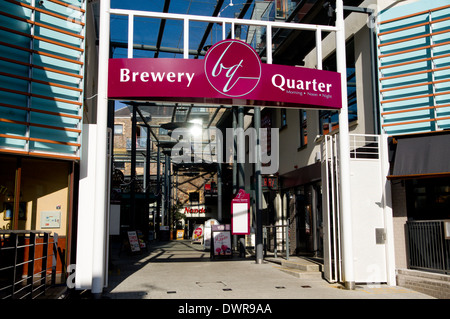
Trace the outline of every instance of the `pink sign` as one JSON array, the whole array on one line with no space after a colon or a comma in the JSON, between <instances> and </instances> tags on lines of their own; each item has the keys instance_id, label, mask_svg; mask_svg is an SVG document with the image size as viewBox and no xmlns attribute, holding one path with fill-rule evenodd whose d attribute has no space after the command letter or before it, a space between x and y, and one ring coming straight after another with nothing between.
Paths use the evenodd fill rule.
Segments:
<instances>
[{"instance_id":1,"label":"pink sign","mask_svg":"<svg viewBox=\"0 0 450 319\"><path fill-rule=\"evenodd\" d=\"M224 40L210 47L204 60L190 59L145 58L129 59L110 59L109 64L108 98L113 99L140 100L151 101L172 101L177 102L253 106L294 107L299 108L341 109L341 97L340 74L335 72L298 67L268 64L262 64L258 55L251 47L244 42L237 40Z\"/></svg>"},{"instance_id":2,"label":"pink sign","mask_svg":"<svg viewBox=\"0 0 450 319\"><path fill-rule=\"evenodd\" d=\"M232 235L246 235L250 234L250 194L247 193L241 188L232 201L231 210L232 222L231 220Z\"/></svg>"}]
</instances>

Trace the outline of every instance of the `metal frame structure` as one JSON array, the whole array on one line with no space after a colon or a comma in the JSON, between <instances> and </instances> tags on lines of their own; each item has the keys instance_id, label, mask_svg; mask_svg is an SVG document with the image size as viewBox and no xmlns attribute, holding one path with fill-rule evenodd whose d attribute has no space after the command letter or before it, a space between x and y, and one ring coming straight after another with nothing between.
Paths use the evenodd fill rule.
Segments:
<instances>
[{"instance_id":1,"label":"metal frame structure","mask_svg":"<svg viewBox=\"0 0 450 319\"><path fill-rule=\"evenodd\" d=\"M189 59L189 25L191 21L217 23L222 25L222 38L226 39L226 26L231 24L231 39L235 37L235 26L242 25L266 27L266 48L272 48L272 29L285 29L306 30L315 32L317 59L317 68L322 69L322 32L334 32L336 36L336 50L337 72L341 73L342 107L339 112L340 125L339 138L340 145L339 150L341 193L341 221L342 229L344 281L346 288L354 290L351 222L351 215L349 187L349 152L348 122L345 45L344 11L342 0L336 0L336 26L315 25L291 23L248 20L155 12L148 12L133 10L111 9L109 0L102 0L100 5L99 62L98 96L95 152L96 157L92 174L95 178L95 196L91 197L91 204L94 215L93 224L86 226L93 231L93 241L92 254L86 254L77 258L86 258L82 264L87 265L86 274L92 278L81 278L80 280L90 280L92 293L99 294L107 284L107 237L108 205L107 201L109 190L108 180L107 143L108 95L107 91L108 83L108 66L110 42L110 15L117 15L128 16L128 58L133 58L134 43L133 39L134 17L141 17L182 20L184 25L183 40L183 59ZM256 252L256 263L262 263L262 226L257 217ZM256 201L257 212L261 206L262 198L262 192L258 191ZM272 64L272 50L266 50L266 63ZM255 107L255 124L260 120L260 107ZM260 172L257 176L257 189L261 187L261 177ZM257 162L255 170L261 172L261 163ZM83 275L83 269L77 269L77 275ZM83 227L83 220L79 220L79 229ZM259 144L256 150L260 152Z\"/></svg>"}]
</instances>

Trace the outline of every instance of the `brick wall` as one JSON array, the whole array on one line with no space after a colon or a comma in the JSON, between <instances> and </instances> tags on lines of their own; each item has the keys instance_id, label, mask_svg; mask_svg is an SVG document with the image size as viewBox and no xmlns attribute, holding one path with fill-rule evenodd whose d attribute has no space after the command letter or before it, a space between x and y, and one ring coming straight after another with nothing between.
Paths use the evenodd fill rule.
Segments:
<instances>
[{"instance_id":1,"label":"brick wall","mask_svg":"<svg viewBox=\"0 0 450 319\"><path fill-rule=\"evenodd\" d=\"M417 291L440 299L450 299L450 276L448 275L439 274L431 273L420 271L404 269L397 269L397 281L398 285L403 287Z\"/></svg>"}]
</instances>

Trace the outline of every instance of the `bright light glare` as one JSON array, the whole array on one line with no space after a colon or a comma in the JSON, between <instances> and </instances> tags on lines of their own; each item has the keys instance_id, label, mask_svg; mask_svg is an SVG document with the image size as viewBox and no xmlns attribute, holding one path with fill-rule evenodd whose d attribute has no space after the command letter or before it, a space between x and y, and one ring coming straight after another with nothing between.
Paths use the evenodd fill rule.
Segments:
<instances>
[{"instance_id":1,"label":"bright light glare","mask_svg":"<svg viewBox=\"0 0 450 319\"><path fill-rule=\"evenodd\" d=\"M202 120L200 119L194 119L189 121L190 123L194 123L193 124L190 129L190 132L193 137L198 137L202 135Z\"/></svg>"}]
</instances>

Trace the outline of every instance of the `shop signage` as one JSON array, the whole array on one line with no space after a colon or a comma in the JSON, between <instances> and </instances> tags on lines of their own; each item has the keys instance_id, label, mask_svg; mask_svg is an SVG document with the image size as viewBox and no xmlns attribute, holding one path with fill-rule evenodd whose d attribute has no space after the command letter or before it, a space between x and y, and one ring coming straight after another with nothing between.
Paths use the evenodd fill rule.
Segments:
<instances>
[{"instance_id":1,"label":"shop signage","mask_svg":"<svg viewBox=\"0 0 450 319\"><path fill-rule=\"evenodd\" d=\"M213 249L213 256L232 256L231 245L231 238L230 225L212 225Z\"/></svg>"},{"instance_id":2,"label":"shop signage","mask_svg":"<svg viewBox=\"0 0 450 319\"><path fill-rule=\"evenodd\" d=\"M341 108L340 73L299 67L262 63L257 53L245 42L238 40L223 40L210 48L203 60L196 59L148 58L124 59L110 59L109 64L108 97L112 99L123 99L165 101L234 105L335 109Z\"/></svg>"},{"instance_id":3,"label":"shop signage","mask_svg":"<svg viewBox=\"0 0 450 319\"><path fill-rule=\"evenodd\" d=\"M210 250L211 246L211 238L212 226L215 225L219 225L219 223L217 220L213 219L208 219L210 220L205 221L204 228L204 239L203 243L205 251L206 250Z\"/></svg>"},{"instance_id":4,"label":"shop signage","mask_svg":"<svg viewBox=\"0 0 450 319\"><path fill-rule=\"evenodd\" d=\"M204 226L202 225L196 226L192 234L192 241L195 242L199 242L201 243L203 239L204 233Z\"/></svg>"},{"instance_id":5,"label":"shop signage","mask_svg":"<svg viewBox=\"0 0 450 319\"><path fill-rule=\"evenodd\" d=\"M182 209L181 213L187 216L185 217L205 217L206 215L206 208L203 206L187 207L187 206Z\"/></svg>"},{"instance_id":6,"label":"shop signage","mask_svg":"<svg viewBox=\"0 0 450 319\"><path fill-rule=\"evenodd\" d=\"M276 176L263 176L262 179L262 185L263 189L272 190L278 190L278 177Z\"/></svg>"},{"instance_id":7,"label":"shop signage","mask_svg":"<svg viewBox=\"0 0 450 319\"><path fill-rule=\"evenodd\" d=\"M41 214L40 224L41 228L60 228L61 218L61 212L59 211L42 211Z\"/></svg>"},{"instance_id":8,"label":"shop signage","mask_svg":"<svg viewBox=\"0 0 450 319\"><path fill-rule=\"evenodd\" d=\"M130 247L131 252L136 252L140 251L140 246L138 236L136 231L128 231L128 236Z\"/></svg>"},{"instance_id":9,"label":"shop signage","mask_svg":"<svg viewBox=\"0 0 450 319\"><path fill-rule=\"evenodd\" d=\"M232 235L246 235L250 234L250 195L241 188L232 201L231 216L232 214Z\"/></svg>"}]
</instances>

